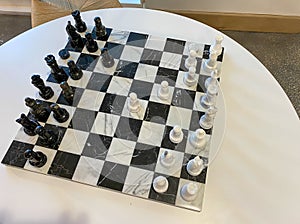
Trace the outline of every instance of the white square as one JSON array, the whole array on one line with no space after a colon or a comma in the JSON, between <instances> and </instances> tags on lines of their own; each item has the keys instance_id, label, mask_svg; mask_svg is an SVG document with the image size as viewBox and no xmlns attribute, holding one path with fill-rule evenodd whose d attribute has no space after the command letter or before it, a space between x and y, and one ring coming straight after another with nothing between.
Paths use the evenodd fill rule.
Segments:
<instances>
[{"instance_id":1,"label":"white square","mask_svg":"<svg viewBox=\"0 0 300 224\"><path fill-rule=\"evenodd\" d=\"M198 155L202 157L209 158L209 151L211 143L210 144L211 139L211 135L206 135L206 138L207 144L205 148L201 150L194 147L193 147L189 141L190 137L193 133L193 131L189 131L188 136L187 145L186 143L185 153L191 154L194 155Z\"/></svg>"},{"instance_id":2,"label":"white square","mask_svg":"<svg viewBox=\"0 0 300 224\"><path fill-rule=\"evenodd\" d=\"M129 93L130 88L132 83L132 79L115 76L112 77L114 78L112 78L109 86L107 90L108 93L110 93L114 94L127 96Z\"/></svg>"},{"instance_id":3,"label":"white square","mask_svg":"<svg viewBox=\"0 0 300 224\"><path fill-rule=\"evenodd\" d=\"M66 133L65 133L62 141L59 147L59 150L76 154L80 155L81 154L83 149L89 133L73 129L67 129Z\"/></svg>"},{"instance_id":4,"label":"white square","mask_svg":"<svg viewBox=\"0 0 300 224\"><path fill-rule=\"evenodd\" d=\"M125 45L121 55L120 59L123 60L134 62L140 62L141 57L143 50L143 48L137 47L126 45Z\"/></svg>"},{"instance_id":5,"label":"white square","mask_svg":"<svg viewBox=\"0 0 300 224\"><path fill-rule=\"evenodd\" d=\"M180 67L182 56L183 55L173 53L165 52L163 52L162 57L160 63L160 67L168 68L178 70Z\"/></svg>"},{"instance_id":6,"label":"white square","mask_svg":"<svg viewBox=\"0 0 300 224\"><path fill-rule=\"evenodd\" d=\"M200 73L202 75L211 76L211 72L213 71L207 70L205 68L205 66L207 65L205 65L209 59L203 59L201 64ZM222 63L218 61L215 63L217 64L216 67L217 70L221 70L221 67Z\"/></svg>"},{"instance_id":7,"label":"white square","mask_svg":"<svg viewBox=\"0 0 300 224\"><path fill-rule=\"evenodd\" d=\"M95 40L96 41L98 46L98 50L95 52L89 52L86 47L86 46L83 48L82 53L93 55L99 55L97 56L101 55L101 50L105 45L106 42L105 41Z\"/></svg>"},{"instance_id":8,"label":"white square","mask_svg":"<svg viewBox=\"0 0 300 224\"><path fill-rule=\"evenodd\" d=\"M68 105L63 105L59 104L60 107L66 109L69 114L69 116L68 120L62 123L59 123L54 117L52 112L50 115L46 123L60 126L64 127L68 127L69 124L71 119L72 119L74 113L76 109L75 107L67 106Z\"/></svg>"},{"instance_id":9,"label":"white square","mask_svg":"<svg viewBox=\"0 0 300 224\"><path fill-rule=\"evenodd\" d=\"M78 80L74 80L70 77L67 82L71 86L83 88L87 88L86 87L89 81L92 74L93 73L88 71L82 70L83 74L83 76Z\"/></svg>"},{"instance_id":10,"label":"white square","mask_svg":"<svg viewBox=\"0 0 300 224\"><path fill-rule=\"evenodd\" d=\"M155 83L152 89L151 96L150 94L150 98L149 100L151 101L165 104L170 105L172 101L173 91L174 93L174 87L170 86L169 87L169 97L166 99L162 99L158 97L158 92L160 88L161 84L159 84Z\"/></svg>"},{"instance_id":11,"label":"white square","mask_svg":"<svg viewBox=\"0 0 300 224\"><path fill-rule=\"evenodd\" d=\"M108 41L109 42L121 44L125 45L129 36L129 33L131 32L127 31L115 30L113 29L109 36Z\"/></svg>"},{"instance_id":12,"label":"white square","mask_svg":"<svg viewBox=\"0 0 300 224\"><path fill-rule=\"evenodd\" d=\"M162 51L164 50L164 47L166 43L166 38L159 37L150 35L147 40L145 47L146 48L148 49L152 49Z\"/></svg>"},{"instance_id":13,"label":"white square","mask_svg":"<svg viewBox=\"0 0 300 224\"><path fill-rule=\"evenodd\" d=\"M133 167L129 167L125 181L122 192L124 193L133 195L144 198L148 198L149 193L151 188L153 176L154 176L154 172L137 168Z\"/></svg>"},{"instance_id":14,"label":"white square","mask_svg":"<svg viewBox=\"0 0 300 224\"><path fill-rule=\"evenodd\" d=\"M94 72L100 73L104 74L113 75L116 70L117 65L119 60L118 59L114 59L114 63L115 62L113 66L109 68L104 67L102 63L101 58L99 58L99 59L94 70Z\"/></svg>"},{"instance_id":15,"label":"white square","mask_svg":"<svg viewBox=\"0 0 300 224\"><path fill-rule=\"evenodd\" d=\"M37 142L38 136L39 135L32 136L28 135L24 132L24 128L22 126L18 131L16 137L15 135L15 140L31 144L35 144Z\"/></svg>"},{"instance_id":16,"label":"white square","mask_svg":"<svg viewBox=\"0 0 300 224\"><path fill-rule=\"evenodd\" d=\"M204 112L207 110L201 106L200 102L200 98L204 95L205 95L205 93L197 92L196 92L194 101L193 110L195 110Z\"/></svg>"},{"instance_id":17,"label":"white square","mask_svg":"<svg viewBox=\"0 0 300 224\"><path fill-rule=\"evenodd\" d=\"M194 50L196 53L197 54L196 57L202 58L203 56L204 47L205 45L200 43L190 42L186 42L183 54L188 56L190 51L190 50Z\"/></svg>"},{"instance_id":18,"label":"white square","mask_svg":"<svg viewBox=\"0 0 300 224\"><path fill-rule=\"evenodd\" d=\"M138 139L138 142L151 145L157 146L161 146L161 143L164 136L164 132L165 126L160 124L150 122L146 121L143 121Z\"/></svg>"},{"instance_id":19,"label":"white square","mask_svg":"<svg viewBox=\"0 0 300 224\"><path fill-rule=\"evenodd\" d=\"M100 176L101 171L103 167L104 161L87 157L83 156L81 156L79 161L76 167L72 180L87 184L94 185L94 186L97 185L98 180Z\"/></svg>"},{"instance_id":20,"label":"white square","mask_svg":"<svg viewBox=\"0 0 300 224\"><path fill-rule=\"evenodd\" d=\"M108 161L120 164L126 165L130 165L131 160L133 153L135 145L135 142L130 141L116 138L113 138L106 157L106 161Z\"/></svg>"},{"instance_id":21,"label":"white square","mask_svg":"<svg viewBox=\"0 0 300 224\"><path fill-rule=\"evenodd\" d=\"M167 125L172 126L178 125L179 126L184 129L188 130L189 129L192 112L193 111L188 109L172 106L171 105L169 112L169 114L167 120Z\"/></svg>"},{"instance_id":22,"label":"white square","mask_svg":"<svg viewBox=\"0 0 300 224\"><path fill-rule=\"evenodd\" d=\"M100 107L102 102L105 95L106 94L98 91L97 91L86 89L85 89L78 104L78 107L90 110L98 111Z\"/></svg>"},{"instance_id":23,"label":"white square","mask_svg":"<svg viewBox=\"0 0 300 224\"><path fill-rule=\"evenodd\" d=\"M122 116L132 118L139 120L143 120L148 103L148 101L140 99L139 100L140 105L140 109L139 111L134 113L129 111L128 105L129 103L129 97L127 97L122 113Z\"/></svg>"},{"instance_id":24,"label":"white square","mask_svg":"<svg viewBox=\"0 0 300 224\"><path fill-rule=\"evenodd\" d=\"M199 74L195 74L195 85L191 86L187 86L184 82L184 77L185 77L187 73L188 72L180 71L179 70L178 75L175 86L179 88L193 91L196 91L199 77Z\"/></svg>"},{"instance_id":25,"label":"white square","mask_svg":"<svg viewBox=\"0 0 300 224\"><path fill-rule=\"evenodd\" d=\"M92 128L91 132L98 134L109 136L113 136L117 127L119 120L120 117L116 115L99 112L97 115Z\"/></svg>"},{"instance_id":26,"label":"white square","mask_svg":"<svg viewBox=\"0 0 300 224\"><path fill-rule=\"evenodd\" d=\"M155 80L158 68L157 66L153 66L145 64L139 64L135 75L134 79L145 81L147 81L153 83Z\"/></svg>"},{"instance_id":27,"label":"white square","mask_svg":"<svg viewBox=\"0 0 300 224\"><path fill-rule=\"evenodd\" d=\"M76 62L78 59L80 55L80 53L79 52L69 51L70 55L70 57L66 59L62 59L61 57L58 57L57 62L58 65L61 66L68 67L67 63L69 62L67 61L73 60L76 64Z\"/></svg>"}]
</instances>

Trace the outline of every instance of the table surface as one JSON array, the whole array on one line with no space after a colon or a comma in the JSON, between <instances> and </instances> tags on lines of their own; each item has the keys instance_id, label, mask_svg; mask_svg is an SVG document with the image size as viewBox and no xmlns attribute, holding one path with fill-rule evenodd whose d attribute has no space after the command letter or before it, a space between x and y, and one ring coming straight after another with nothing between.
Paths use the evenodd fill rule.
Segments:
<instances>
[{"instance_id":1,"label":"table surface","mask_svg":"<svg viewBox=\"0 0 300 224\"><path fill-rule=\"evenodd\" d=\"M37 174L0 165L0 222L9 223L123 223L231 223L287 223L297 223L300 219L300 192L300 180L299 176L300 162L300 123L297 114L285 93L273 77L259 61L239 44L225 36L223 44L226 50L222 71L222 87L226 108L226 129L220 151L209 169L204 200L203 211L199 213L88 186L52 177ZM1 144L0 155L2 159L19 127L14 121L22 111L27 111L23 102L24 97L32 94L33 88L29 82L31 74L38 72L47 73L48 69L43 58L50 53L61 48L66 39L65 29L67 18L62 18L40 26L22 34L1 46L0 51L1 62L0 66L2 85L0 92L2 130L0 137ZM168 37L180 38L202 43L210 43L219 32L201 23L176 15L152 10L138 9L108 9L82 13L83 20L92 21L95 16L100 16L106 26L124 30L130 30Z\"/></svg>"}]
</instances>

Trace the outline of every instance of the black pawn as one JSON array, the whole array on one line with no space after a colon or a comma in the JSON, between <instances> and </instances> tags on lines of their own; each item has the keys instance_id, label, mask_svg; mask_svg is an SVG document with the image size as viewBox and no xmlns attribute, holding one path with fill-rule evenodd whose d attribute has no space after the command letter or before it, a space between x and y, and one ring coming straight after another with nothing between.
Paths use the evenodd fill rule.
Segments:
<instances>
[{"instance_id":1,"label":"black pawn","mask_svg":"<svg viewBox=\"0 0 300 224\"><path fill-rule=\"evenodd\" d=\"M33 166L35 167L39 167L39 168L45 165L47 161L47 156L43 153L41 151L37 151L35 152L31 149L27 149L24 153L24 157L27 159L29 159L29 163Z\"/></svg>"},{"instance_id":2,"label":"black pawn","mask_svg":"<svg viewBox=\"0 0 300 224\"><path fill-rule=\"evenodd\" d=\"M66 27L66 30L68 34L70 43L73 48L82 50L84 47L84 43L82 38L81 35L77 33L75 27L72 25L70 21L68 21L68 23Z\"/></svg>"},{"instance_id":3,"label":"black pawn","mask_svg":"<svg viewBox=\"0 0 300 224\"><path fill-rule=\"evenodd\" d=\"M69 78L68 77L64 70L60 67L58 65L54 56L52 55L48 55L44 58L47 64L51 69L51 72L55 79L58 83L65 81Z\"/></svg>"},{"instance_id":4,"label":"black pawn","mask_svg":"<svg viewBox=\"0 0 300 224\"><path fill-rule=\"evenodd\" d=\"M70 77L74 80L79 80L83 75L83 73L81 69L77 66L73 60L69 60L71 61L68 61L67 65L68 65L70 72Z\"/></svg>"},{"instance_id":5,"label":"black pawn","mask_svg":"<svg viewBox=\"0 0 300 224\"><path fill-rule=\"evenodd\" d=\"M81 19L80 12L79 10L76 10L72 12L72 15L75 21L75 26L78 32L85 32L87 29L86 23Z\"/></svg>"},{"instance_id":6,"label":"black pawn","mask_svg":"<svg viewBox=\"0 0 300 224\"><path fill-rule=\"evenodd\" d=\"M40 90L39 93L40 96L44 99L50 99L54 94L54 92L51 87L47 86L45 86L44 82L40 77L39 75L33 75L31 78L32 82L31 83Z\"/></svg>"},{"instance_id":7,"label":"black pawn","mask_svg":"<svg viewBox=\"0 0 300 224\"><path fill-rule=\"evenodd\" d=\"M39 102L31 98L27 97L26 99L25 97L25 105L29 107L30 108L30 112L36 119L41 120L47 119L47 118L49 114L48 108Z\"/></svg>"},{"instance_id":8,"label":"black pawn","mask_svg":"<svg viewBox=\"0 0 300 224\"><path fill-rule=\"evenodd\" d=\"M53 131L45 129L45 128L41 126L37 126L35 130L35 133L38 134L40 139L42 143L48 146L54 145L57 141L58 137Z\"/></svg>"},{"instance_id":9,"label":"black pawn","mask_svg":"<svg viewBox=\"0 0 300 224\"><path fill-rule=\"evenodd\" d=\"M110 54L107 48L103 48L101 52L101 60L104 67L109 68L113 66L114 66L115 61L114 60L114 59Z\"/></svg>"},{"instance_id":10,"label":"black pawn","mask_svg":"<svg viewBox=\"0 0 300 224\"><path fill-rule=\"evenodd\" d=\"M62 94L68 103L71 104L73 103L74 93L73 89L71 89L73 88L69 86L67 82L62 82L60 85L60 86L62 90Z\"/></svg>"},{"instance_id":11,"label":"black pawn","mask_svg":"<svg viewBox=\"0 0 300 224\"><path fill-rule=\"evenodd\" d=\"M87 41L86 43L86 47L88 51L92 53L97 51L98 49L98 45L97 43L93 38L91 33L86 33L85 36Z\"/></svg>"},{"instance_id":12,"label":"black pawn","mask_svg":"<svg viewBox=\"0 0 300 224\"><path fill-rule=\"evenodd\" d=\"M40 125L37 121L30 119L24 114L22 113L20 117L21 118L16 119L16 122L22 125L23 127L24 132L28 135L32 136L36 135L35 130L36 127Z\"/></svg>"},{"instance_id":13,"label":"black pawn","mask_svg":"<svg viewBox=\"0 0 300 224\"><path fill-rule=\"evenodd\" d=\"M98 40L106 41L107 39L107 34L105 26L103 25L101 20L100 17L96 17L94 18L95 26L95 30L96 36Z\"/></svg>"},{"instance_id":14,"label":"black pawn","mask_svg":"<svg viewBox=\"0 0 300 224\"><path fill-rule=\"evenodd\" d=\"M59 107L59 105L57 104L52 104L50 107L53 112L53 117L60 123L62 123L68 120L69 116L69 114L67 110L63 108Z\"/></svg>"}]
</instances>

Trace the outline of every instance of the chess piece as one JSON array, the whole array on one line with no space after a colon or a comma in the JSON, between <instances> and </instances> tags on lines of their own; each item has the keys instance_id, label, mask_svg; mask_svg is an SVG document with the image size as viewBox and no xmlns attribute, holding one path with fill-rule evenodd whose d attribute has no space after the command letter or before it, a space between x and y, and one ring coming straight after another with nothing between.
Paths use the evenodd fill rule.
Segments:
<instances>
[{"instance_id":1,"label":"chess piece","mask_svg":"<svg viewBox=\"0 0 300 224\"><path fill-rule=\"evenodd\" d=\"M35 130L36 127L40 125L37 121L29 118L24 114L22 113L20 117L21 118L16 119L16 122L22 125L23 127L24 132L28 135L32 136L36 135Z\"/></svg>"},{"instance_id":2,"label":"chess piece","mask_svg":"<svg viewBox=\"0 0 300 224\"><path fill-rule=\"evenodd\" d=\"M47 55L45 58L45 60L47 64L51 69L51 73L54 77L57 82L59 83L67 80L68 78L68 77L64 70L60 67L58 65L54 56L52 55Z\"/></svg>"},{"instance_id":3,"label":"chess piece","mask_svg":"<svg viewBox=\"0 0 300 224\"><path fill-rule=\"evenodd\" d=\"M183 139L183 134L182 129L178 126L176 126L178 125L174 126L172 130L170 131L169 136L170 141L176 144L180 143Z\"/></svg>"},{"instance_id":4,"label":"chess piece","mask_svg":"<svg viewBox=\"0 0 300 224\"><path fill-rule=\"evenodd\" d=\"M98 45L97 43L93 38L91 33L86 33L85 36L87 41L86 42L86 47L89 53L90 52L92 53L95 52L98 50Z\"/></svg>"},{"instance_id":5,"label":"chess piece","mask_svg":"<svg viewBox=\"0 0 300 224\"><path fill-rule=\"evenodd\" d=\"M80 34L76 32L76 28L72 25L70 21L68 21L68 23L66 27L66 30L68 34L70 43L72 47L76 49L81 50L84 48L84 42Z\"/></svg>"},{"instance_id":6,"label":"chess piece","mask_svg":"<svg viewBox=\"0 0 300 224\"><path fill-rule=\"evenodd\" d=\"M165 100L169 99L170 93L169 89L169 85L167 81L162 81L160 86L158 90L158 96L161 100Z\"/></svg>"},{"instance_id":7,"label":"chess piece","mask_svg":"<svg viewBox=\"0 0 300 224\"><path fill-rule=\"evenodd\" d=\"M161 154L160 161L160 162L162 165L163 166L167 168L172 167L174 165L175 161L174 155L169 151L165 150L167 151L165 151Z\"/></svg>"},{"instance_id":8,"label":"chess piece","mask_svg":"<svg viewBox=\"0 0 300 224\"><path fill-rule=\"evenodd\" d=\"M113 67L115 63L114 59L109 52L107 48L103 48L101 51L101 61L103 65L105 68L109 68Z\"/></svg>"},{"instance_id":9,"label":"chess piece","mask_svg":"<svg viewBox=\"0 0 300 224\"><path fill-rule=\"evenodd\" d=\"M39 135L39 139L40 138L42 143L46 145L50 146L56 143L56 142L58 138L58 137L53 131L45 129L45 128L41 126L37 126L35 129L35 133Z\"/></svg>"},{"instance_id":10,"label":"chess piece","mask_svg":"<svg viewBox=\"0 0 300 224\"><path fill-rule=\"evenodd\" d=\"M41 151L37 151L35 152L31 149L27 149L24 153L24 157L29 160L29 164L35 167L37 167L39 168L45 165L47 161L47 156L43 153Z\"/></svg>"},{"instance_id":11,"label":"chess piece","mask_svg":"<svg viewBox=\"0 0 300 224\"><path fill-rule=\"evenodd\" d=\"M185 66L188 70L190 67L196 67L197 62L196 59L197 54L195 50L190 50L188 58L185 60Z\"/></svg>"},{"instance_id":12,"label":"chess piece","mask_svg":"<svg viewBox=\"0 0 300 224\"><path fill-rule=\"evenodd\" d=\"M197 184L192 182L191 182L189 183L188 183L184 185L183 186L180 191L180 194L183 199L188 202L191 202L195 200L198 194L199 190L199 188Z\"/></svg>"},{"instance_id":13,"label":"chess piece","mask_svg":"<svg viewBox=\"0 0 300 224\"><path fill-rule=\"evenodd\" d=\"M200 97L200 102L201 106L205 109L209 108L211 106L216 104L216 100L218 91L218 86L214 85L209 85L207 88L206 93Z\"/></svg>"},{"instance_id":14,"label":"chess piece","mask_svg":"<svg viewBox=\"0 0 300 224\"><path fill-rule=\"evenodd\" d=\"M217 68L217 59L218 55L216 51L210 51L209 59L206 60L204 64L204 67L203 67L205 71L209 73Z\"/></svg>"},{"instance_id":15,"label":"chess piece","mask_svg":"<svg viewBox=\"0 0 300 224\"><path fill-rule=\"evenodd\" d=\"M59 105L55 103L50 106L51 111L53 111L53 117L60 123L62 123L68 120L69 116L69 114L67 110L63 108L59 107Z\"/></svg>"},{"instance_id":16,"label":"chess piece","mask_svg":"<svg viewBox=\"0 0 300 224\"><path fill-rule=\"evenodd\" d=\"M73 102L74 96L74 92L72 88L73 87L70 87L66 81L64 83L63 81L60 85L60 86L62 90L62 94L67 102L70 104L74 103Z\"/></svg>"},{"instance_id":17,"label":"chess piece","mask_svg":"<svg viewBox=\"0 0 300 224\"><path fill-rule=\"evenodd\" d=\"M95 26L95 30L96 36L98 40L106 41L107 37L107 34L105 26L103 25L100 17L96 17L94 18Z\"/></svg>"},{"instance_id":18,"label":"chess piece","mask_svg":"<svg viewBox=\"0 0 300 224\"><path fill-rule=\"evenodd\" d=\"M75 21L75 26L77 31L80 32L85 32L87 29L86 23L81 19L80 11L78 10L76 10L71 13L71 14L73 17Z\"/></svg>"},{"instance_id":19,"label":"chess piece","mask_svg":"<svg viewBox=\"0 0 300 224\"><path fill-rule=\"evenodd\" d=\"M78 80L82 78L81 77L83 76L83 73L81 69L77 66L73 60L69 60L67 64L69 68L70 73L70 77L74 80Z\"/></svg>"},{"instance_id":20,"label":"chess piece","mask_svg":"<svg viewBox=\"0 0 300 224\"><path fill-rule=\"evenodd\" d=\"M25 97L25 105L29 107L30 108L30 112L35 118L39 120L43 119L47 119L49 112L48 108L39 102L31 98L27 97L26 99Z\"/></svg>"},{"instance_id":21,"label":"chess piece","mask_svg":"<svg viewBox=\"0 0 300 224\"><path fill-rule=\"evenodd\" d=\"M198 156L196 156L196 157L188 162L186 167L187 171L190 174L188 175L194 176L198 176L202 171L205 168L203 160Z\"/></svg>"},{"instance_id":22,"label":"chess piece","mask_svg":"<svg viewBox=\"0 0 300 224\"><path fill-rule=\"evenodd\" d=\"M185 84L186 85L189 87L195 86L197 82L196 76L195 72L196 74L196 68L192 66L190 68L189 66L189 71L185 73L184 78L183 76L183 81Z\"/></svg>"},{"instance_id":23,"label":"chess piece","mask_svg":"<svg viewBox=\"0 0 300 224\"><path fill-rule=\"evenodd\" d=\"M141 108L141 106L136 93L133 92L129 94L128 108L130 112L135 113L139 112Z\"/></svg>"},{"instance_id":24,"label":"chess piece","mask_svg":"<svg viewBox=\"0 0 300 224\"><path fill-rule=\"evenodd\" d=\"M39 95L44 99L50 99L54 94L54 92L51 87L47 86L45 86L44 82L40 77L39 75L32 75L31 78L32 81L31 82L33 85L39 89Z\"/></svg>"},{"instance_id":25,"label":"chess piece","mask_svg":"<svg viewBox=\"0 0 300 224\"><path fill-rule=\"evenodd\" d=\"M210 52L215 51L218 57L222 52L222 43L224 38L222 37L224 36L218 35L215 38L215 42L210 48Z\"/></svg>"},{"instance_id":26,"label":"chess piece","mask_svg":"<svg viewBox=\"0 0 300 224\"><path fill-rule=\"evenodd\" d=\"M58 55L59 55L61 59L65 60L69 58L70 56L70 54L68 50L67 49L63 49L59 51Z\"/></svg>"},{"instance_id":27,"label":"chess piece","mask_svg":"<svg viewBox=\"0 0 300 224\"><path fill-rule=\"evenodd\" d=\"M157 176L153 181L153 184L152 185L154 190L158 193L165 193L168 189L169 183L166 177L161 176Z\"/></svg>"},{"instance_id":28,"label":"chess piece","mask_svg":"<svg viewBox=\"0 0 300 224\"><path fill-rule=\"evenodd\" d=\"M206 136L206 132L202 129L198 129L190 135L189 140L190 144L195 148L201 150L203 150L205 147L207 143Z\"/></svg>"},{"instance_id":29,"label":"chess piece","mask_svg":"<svg viewBox=\"0 0 300 224\"><path fill-rule=\"evenodd\" d=\"M206 114L202 115L199 121L200 126L204 129L208 129L212 128L214 120L215 117L217 112L217 108L215 106L211 106L205 113Z\"/></svg>"},{"instance_id":30,"label":"chess piece","mask_svg":"<svg viewBox=\"0 0 300 224\"><path fill-rule=\"evenodd\" d=\"M206 79L205 82L205 86L207 89L209 85L214 85L218 86L218 76L219 78L218 70L216 69L211 72L211 76Z\"/></svg>"}]
</instances>

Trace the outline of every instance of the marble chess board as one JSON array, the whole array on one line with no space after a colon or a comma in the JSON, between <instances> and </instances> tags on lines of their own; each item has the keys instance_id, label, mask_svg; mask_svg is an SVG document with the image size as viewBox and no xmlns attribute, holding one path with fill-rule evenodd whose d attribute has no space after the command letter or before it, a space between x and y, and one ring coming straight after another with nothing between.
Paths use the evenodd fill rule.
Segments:
<instances>
[{"instance_id":1,"label":"marble chess board","mask_svg":"<svg viewBox=\"0 0 300 224\"><path fill-rule=\"evenodd\" d=\"M83 70L83 77L79 80L74 80L69 77L67 81L74 91L74 99L72 104L65 100L60 87L51 73L40 75L46 77L46 85L51 87L54 91L54 96L48 100L41 98L37 92L31 96L47 107L52 103L56 103L69 112L70 116L66 122L60 123L56 121L50 111L45 119L39 120L40 124L57 135L57 141L50 146L42 142L38 135L32 136L27 135L21 127L2 161L3 164L35 172L58 177L104 189L114 190L118 192L197 211L201 211L207 172L206 166L198 176L191 176L186 170L187 162L199 155L206 165L208 161L210 147L209 143L213 129L205 130L208 142L204 150L196 150L188 140L190 135L200 128L199 119L206 111L200 104L200 98L205 92L204 82L211 75L203 70L203 62L209 58L210 44L194 43L187 40L171 38L164 38L144 33L106 28L107 40L96 40L99 47L98 51L91 53L85 47L81 49L74 49L69 42L63 48L69 51L70 55L69 59L65 60L56 56L58 64L68 73L67 61L71 59ZM197 85L189 87L184 84L183 77L188 70L185 66L185 61L188 56L190 48L197 48L197 63L196 67ZM47 157L47 163L41 168L32 166L24 156L26 149L43 152ZM193 182L199 190L194 201L185 201L180 194L180 190L185 184ZM138 113L131 113L127 108L130 92L136 93L142 108ZM168 180L169 185L167 191L163 193L156 192L153 188L153 180L160 175ZM100 61L102 47L106 47L116 63L110 68L104 67ZM176 144L169 140L169 134L172 129L176 125L181 127L184 136L182 141ZM168 81L170 94L168 99L162 100L156 95L162 81ZM171 152L175 160L174 166L166 168L161 164L160 159L166 151ZM223 52L218 57L217 64L221 66L223 58ZM92 33L95 39L94 27L88 27L88 31Z\"/></svg>"}]
</instances>

